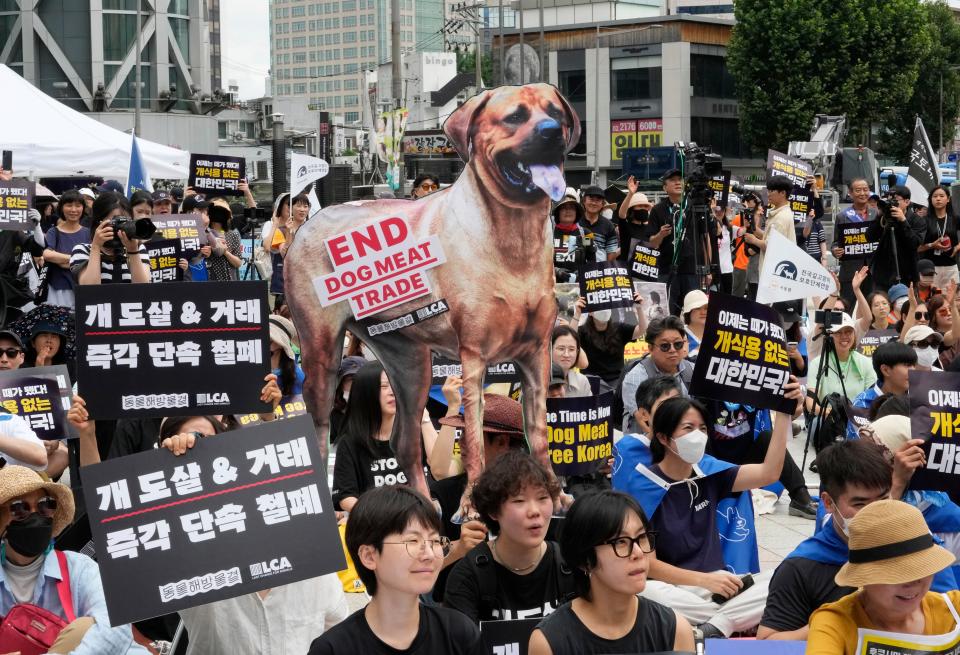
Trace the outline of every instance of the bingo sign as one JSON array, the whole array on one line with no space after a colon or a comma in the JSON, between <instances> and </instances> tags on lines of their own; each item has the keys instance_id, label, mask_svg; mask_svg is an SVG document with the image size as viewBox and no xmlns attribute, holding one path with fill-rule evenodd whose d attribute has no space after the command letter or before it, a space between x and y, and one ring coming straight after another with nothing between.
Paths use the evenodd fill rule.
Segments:
<instances>
[{"instance_id":1,"label":"bingo sign","mask_svg":"<svg viewBox=\"0 0 960 655\"><path fill-rule=\"evenodd\" d=\"M0 181L0 230L9 230L20 231L32 229L33 225L28 216L28 211L32 206L35 193L35 183L24 181Z\"/></svg>"},{"instance_id":2,"label":"bingo sign","mask_svg":"<svg viewBox=\"0 0 960 655\"><path fill-rule=\"evenodd\" d=\"M661 119L641 119L639 120L617 120L611 121L611 160L616 161L621 161L623 157L623 151L627 149L660 147L662 140L663 124Z\"/></svg>"},{"instance_id":3,"label":"bingo sign","mask_svg":"<svg viewBox=\"0 0 960 655\"><path fill-rule=\"evenodd\" d=\"M227 195L242 195L238 187L241 180L245 179L245 159L241 157L235 157L216 155L192 154L190 164L190 173L189 186L198 191L218 192Z\"/></svg>"},{"instance_id":4,"label":"bingo sign","mask_svg":"<svg viewBox=\"0 0 960 655\"><path fill-rule=\"evenodd\" d=\"M334 269L332 273L316 278L314 284L322 305L326 307L347 299L356 320L363 319L431 293L429 281L423 273L447 261L437 235L418 238L411 232L409 224L403 217L394 216L377 219L372 224L343 233L326 240L325 244Z\"/></svg>"}]
</instances>

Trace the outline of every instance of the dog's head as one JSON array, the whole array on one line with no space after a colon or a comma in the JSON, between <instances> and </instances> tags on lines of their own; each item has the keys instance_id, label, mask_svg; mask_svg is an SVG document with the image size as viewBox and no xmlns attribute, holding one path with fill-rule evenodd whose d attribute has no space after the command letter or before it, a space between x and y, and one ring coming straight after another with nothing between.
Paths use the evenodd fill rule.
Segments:
<instances>
[{"instance_id":1,"label":"dog's head","mask_svg":"<svg viewBox=\"0 0 960 655\"><path fill-rule=\"evenodd\" d=\"M556 201L561 198L566 187L563 172L564 155L579 141L580 122L572 107L556 88L547 84L540 83L521 86L502 87L486 91L472 98L451 115L444 124L444 131L464 160L470 162L487 191L508 205L528 205L541 200L543 192Z\"/></svg>"}]
</instances>

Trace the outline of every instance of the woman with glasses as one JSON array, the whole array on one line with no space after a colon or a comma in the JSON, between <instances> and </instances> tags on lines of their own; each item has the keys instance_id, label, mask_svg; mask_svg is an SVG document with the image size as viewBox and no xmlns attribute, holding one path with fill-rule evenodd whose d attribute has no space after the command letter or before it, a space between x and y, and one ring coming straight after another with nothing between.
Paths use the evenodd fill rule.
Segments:
<instances>
[{"instance_id":1,"label":"woman with glasses","mask_svg":"<svg viewBox=\"0 0 960 655\"><path fill-rule=\"evenodd\" d=\"M530 455L517 449L501 454L480 476L472 490L472 501L475 509L495 539L479 544L454 566L446 582L444 604L463 613L475 622L540 617L552 612L574 593L572 578L563 572L564 566L556 544L546 540L554 503L560 492L559 483Z\"/></svg>"},{"instance_id":2,"label":"woman with glasses","mask_svg":"<svg viewBox=\"0 0 960 655\"><path fill-rule=\"evenodd\" d=\"M448 538L440 536L441 525L435 506L411 488L395 486L371 489L358 500L347 523L345 537L347 549L359 576L372 598L370 603L315 640L310 647L308 655L339 655L345 653L362 653L366 655L394 655L398 653L461 655L480 655L486 652L477 627L465 616L455 610L420 603L420 596L429 593L435 584L449 546Z\"/></svg>"},{"instance_id":3,"label":"woman with glasses","mask_svg":"<svg viewBox=\"0 0 960 655\"><path fill-rule=\"evenodd\" d=\"M957 353L958 343L955 333L954 326L960 326L960 313L955 302L956 294L956 284L952 282L947 285L947 293L933 296L927 303L930 318L929 326L944 338L940 348L939 363L946 369Z\"/></svg>"},{"instance_id":4,"label":"woman with glasses","mask_svg":"<svg viewBox=\"0 0 960 655\"><path fill-rule=\"evenodd\" d=\"M429 174L420 174L415 178L411 195L414 200L418 199L435 192L439 189L439 181L433 176Z\"/></svg>"},{"instance_id":5,"label":"woman with glasses","mask_svg":"<svg viewBox=\"0 0 960 655\"><path fill-rule=\"evenodd\" d=\"M650 484L633 488L638 500L650 516L652 525L658 536L657 551L651 557L649 577L644 596L674 609L702 631L705 637L728 637L734 632L752 629L758 625L763 612L772 571L754 574L750 583L727 570L728 556L721 542L718 516L728 517L736 506L725 512L718 511L718 504L732 494L766 486L777 480L783 467L787 438L792 435L791 414L774 413L772 435L762 462L738 466L706 456L708 412L699 401L681 397L665 400L653 414L650 445L651 463L636 465L640 478ZM792 378L784 387L784 397L798 401L802 394L796 379Z\"/></svg>"},{"instance_id":6,"label":"woman with glasses","mask_svg":"<svg viewBox=\"0 0 960 655\"><path fill-rule=\"evenodd\" d=\"M552 335L552 361L560 366L565 376L565 397L583 397L592 396L592 390L588 378L583 374L575 369L576 363L580 357L581 351L579 337L576 331L567 325L559 325L554 328Z\"/></svg>"},{"instance_id":7,"label":"woman with glasses","mask_svg":"<svg viewBox=\"0 0 960 655\"><path fill-rule=\"evenodd\" d=\"M579 596L541 621L531 637L528 652L532 655L578 655L582 653L638 653L658 651L694 651L694 637L689 623L673 610L639 595L644 591L655 542L655 535L641 507L631 496L621 492L607 490L584 496L576 500L567 515L560 545L564 559L571 569Z\"/></svg>"},{"instance_id":8,"label":"woman with glasses","mask_svg":"<svg viewBox=\"0 0 960 655\"><path fill-rule=\"evenodd\" d=\"M935 370L942 370L939 361L939 349L943 342L942 336L927 325L916 325L904 334L903 341L914 350L917 355L916 370L926 371Z\"/></svg>"}]
</instances>

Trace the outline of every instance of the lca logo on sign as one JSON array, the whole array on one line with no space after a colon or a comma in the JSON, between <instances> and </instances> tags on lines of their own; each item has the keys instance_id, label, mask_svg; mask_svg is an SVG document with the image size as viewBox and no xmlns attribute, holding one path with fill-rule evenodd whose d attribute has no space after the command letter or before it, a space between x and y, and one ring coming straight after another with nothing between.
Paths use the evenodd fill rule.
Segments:
<instances>
[{"instance_id":1,"label":"lca logo on sign","mask_svg":"<svg viewBox=\"0 0 960 655\"><path fill-rule=\"evenodd\" d=\"M286 557L281 557L272 559L268 562L260 562L250 565L250 572L252 579L257 579L274 575L292 570L292 566Z\"/></svg>"}]
</instances>

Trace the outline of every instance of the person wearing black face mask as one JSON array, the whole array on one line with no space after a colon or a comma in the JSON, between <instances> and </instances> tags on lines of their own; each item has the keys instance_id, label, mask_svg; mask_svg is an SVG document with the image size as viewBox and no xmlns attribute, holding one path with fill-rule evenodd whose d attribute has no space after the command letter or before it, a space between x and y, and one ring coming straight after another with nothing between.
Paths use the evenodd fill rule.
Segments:
<instances>
[{"instance_id":1,"label":"person wearing black face mask","mask_svg":"<svg viewBox=\"0 0 960 655\"><path fill-rule=\"evenodd\" d=\"M130 626L124 625L111 628L98 567L92 559L80 553L53 551L53 539L71 523L74 513L73 493L65 485L47 482L37 473L25 467L10 465L0 469L0 615L7 617L15 606L28 604L40 607L64 620L65 626L47 625L48 630L59 630L59 635L46 652L80 655L116 655L148 652L134 642ZM0 643L3 643L5 628L0 627ZM60 599L68 596L70 600L68 608Z\"/></svg>"},{"instance_id":2,"label":"person wearing black face mask","mask_svg":"<svg viewBox=\"0 0 960 655\"><path fill-rule=\"evenodd\" d=\"M627 181L628 191L618 210L618 216L617 225L619 230L620 246L620 260L629 263L632 257L634 245L638 241L647 241L649 214L652 204L644 193L638 193L639 185L634 177L630 176Z\"/></svg>"}]
</instances>

